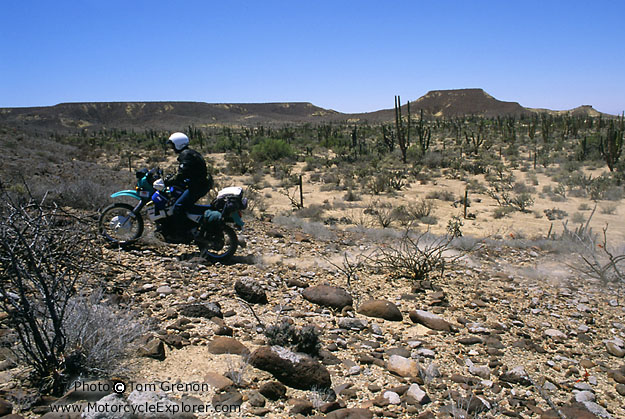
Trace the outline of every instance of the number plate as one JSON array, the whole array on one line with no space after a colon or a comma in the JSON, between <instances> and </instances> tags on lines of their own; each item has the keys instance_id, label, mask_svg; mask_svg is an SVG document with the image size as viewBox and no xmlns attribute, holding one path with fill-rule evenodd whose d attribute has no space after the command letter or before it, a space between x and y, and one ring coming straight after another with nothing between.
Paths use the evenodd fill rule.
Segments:
<instances>
[{"instance_id":1,"label":"number plate","mask_svg":"<svg viewBox=\"0 0 625 419\"><path fill-rule=\"evenodd\" d=\"M143 190L139 192L140 197L149 197L150 195L149 191L143 191Z\"/></svg>"}]
</instances>

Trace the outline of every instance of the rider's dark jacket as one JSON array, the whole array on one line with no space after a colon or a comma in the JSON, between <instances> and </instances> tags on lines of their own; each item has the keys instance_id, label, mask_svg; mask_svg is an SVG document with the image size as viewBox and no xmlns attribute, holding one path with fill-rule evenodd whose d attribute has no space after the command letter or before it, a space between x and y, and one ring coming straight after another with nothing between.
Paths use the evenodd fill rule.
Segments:
<instances>
[{"instance_id":1,"label":"rider's dark jacket","mask_svg":"<svg viewBox=\"0 0 625 419\"><path fill-rule=\"evenodd\" d=\"M192 149L187 148L180 152L177 158L179 164L178 169L178 173L173 177L165 182L169 185L186 185L189 189L204 188L208 186L209 190L213 185L212 175L208 174L205 161L201 154Z\"/></svg>"}]
</instances>

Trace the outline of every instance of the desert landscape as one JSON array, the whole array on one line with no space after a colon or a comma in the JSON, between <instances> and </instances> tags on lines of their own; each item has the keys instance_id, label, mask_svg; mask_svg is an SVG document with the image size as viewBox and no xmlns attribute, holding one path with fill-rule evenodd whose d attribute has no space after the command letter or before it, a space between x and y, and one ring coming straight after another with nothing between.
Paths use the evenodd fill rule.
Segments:
<instances>
[{"instance_id":1,"label":"desert landscape","mask_svg":"<svg viewBox=\"0 0 625 419\"><path fill-rule=\"evenodd\" d=\"M1 275L0 296L0 418L128 417L529 418L625 418L625 306L623 264L625 258L623 116L602 114L587 104L564 112L526 108L515 102L501 102L481 89L436 90L406 104L395 96L395 107L367 113L345 114L306 103L216 104L185 102L141 102L71 103L35 108L0 108ZM142 239L124 248L108 244L97 234L97 217L115 191L135 188L137 169L159 167L172 174L176 157L164 144L173 131L184 131L209 164L216 186L202 202L207 204L221 187L242 186L249 203L241 236L248 243L227 263L211 263L201 257L196 246L159 242L149 221ZM117 406L117 413L75 410L87 407ZM138 410L150 404L170 407L158 413Z\"/></svg>"}]
</instances>

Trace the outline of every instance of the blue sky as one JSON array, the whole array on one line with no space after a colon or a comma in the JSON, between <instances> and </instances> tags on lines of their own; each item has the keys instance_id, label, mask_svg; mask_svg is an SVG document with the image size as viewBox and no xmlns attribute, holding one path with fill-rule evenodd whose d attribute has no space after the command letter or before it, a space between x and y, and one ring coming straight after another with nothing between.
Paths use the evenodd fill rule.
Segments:
<instances>
[{"instance_id":1,"label":"blue sky","mask_svg":"<svg viewBox=\"0 0 625 419\"><path fill-rule=\"evenodd\" d=\"M414 1L276 1L46 0L4 0L0 2L0 107L53 105L61 102L114 101L288 102L304 101L343 112L361 112L393 107L393 95L401 95L403 101L416 99L431 90L479 87L501 100L518 101L522 106L568 109L587 103L601 111L616 114L625 110L625 1Z\"/></svg>"}]
</instances>

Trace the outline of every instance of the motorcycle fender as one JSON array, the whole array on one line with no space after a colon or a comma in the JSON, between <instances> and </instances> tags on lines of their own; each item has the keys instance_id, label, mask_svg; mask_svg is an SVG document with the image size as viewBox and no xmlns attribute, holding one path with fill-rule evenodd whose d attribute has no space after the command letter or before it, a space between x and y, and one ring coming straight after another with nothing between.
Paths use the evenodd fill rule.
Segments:
<instances>
[{"instance_id":1,"label":"motorcycle fender","mask_svg":"<svg viewBox=\"0 0 625 419\"><path fill-rule=\"evenodd\" d=\"M123 191L119 191L111 195L111 198L116 198L122 196L126 196L134 198L138 200L141 200L141 198L136 190L124 190Z\"/></svg>"}]
</instances>

